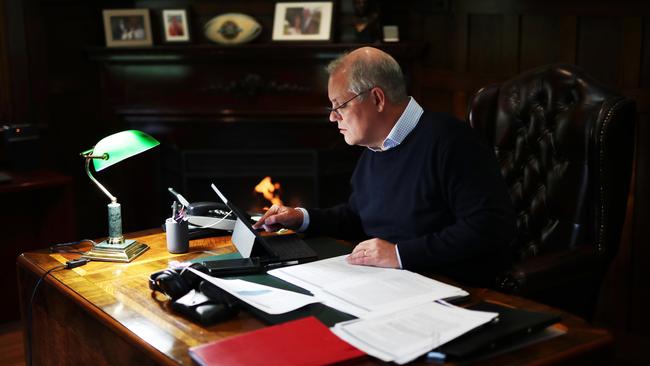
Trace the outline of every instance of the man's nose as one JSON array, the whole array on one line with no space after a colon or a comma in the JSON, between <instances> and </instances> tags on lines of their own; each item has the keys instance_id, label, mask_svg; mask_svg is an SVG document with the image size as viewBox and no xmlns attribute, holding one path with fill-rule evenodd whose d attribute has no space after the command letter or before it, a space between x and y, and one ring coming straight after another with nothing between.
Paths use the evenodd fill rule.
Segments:
<instances>
[{"instance_id":1,"label":"man's nose","mask_svg":"<svg viewBox=\"0 0 650 366\"><path fill-rule=\"evenodd\" d=\"M329 118L330 122L337 122L342 119L341 118L339 114L335 111L331 111L329 114Z\"/></svg>"}]
</instances>

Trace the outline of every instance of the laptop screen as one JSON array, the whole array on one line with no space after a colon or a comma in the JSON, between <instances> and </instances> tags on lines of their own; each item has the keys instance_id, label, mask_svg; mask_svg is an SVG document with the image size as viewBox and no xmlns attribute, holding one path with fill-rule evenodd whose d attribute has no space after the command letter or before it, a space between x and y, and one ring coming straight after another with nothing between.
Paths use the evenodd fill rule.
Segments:
<instances>
[{"instance_id":1,"label":"laptop screen","mask_svg":"<svg viewBox=\"0 0 650 366\"><path fill-rule=\"evenodd\" d=\"M233 212L245 225L250 231L257 235L257 231L252 227L251 221L248 215L242 211L228 200L214 184L211 184L211 188L215 191L220 198Z\"/></svg>"},{"instance_id":2,"label":"laptop screen","mask_svg":"<svg viewBox=\"0 0 650 366\"><path fill-rule=\"evenodd\" d=\"M300 261L305 261L317 259L317 253L306 243L295 234L262 236L259 232L252 227L251 221L248 215L233 204L219 191L213 183L211 187L221 199L233 212L237 218L231 240L243 257L247 258L253 255L261 258L262 261L268 261L268 263L282 262L294 264Z\"/></svg>"},{"instance_id":3,"label":"laptop screen","mask_svg":"<svg viewBox=\"0 0 650 366\"><path fill-rule=\"evenodd\" d=\"M266 253L259 253L260 251L264 252L264 251L273 256L276 256L271 249L266 247L264 240L252 226L249 216L235 205L231 203L215 185L211 183L211 187L220 198L233 212L238 219L235 226L231 240L241 255L246 258L250 257L253 254L262 256ZM258 248L254 245L257 240L266 248Z\"/></svg>"}]
</instances>

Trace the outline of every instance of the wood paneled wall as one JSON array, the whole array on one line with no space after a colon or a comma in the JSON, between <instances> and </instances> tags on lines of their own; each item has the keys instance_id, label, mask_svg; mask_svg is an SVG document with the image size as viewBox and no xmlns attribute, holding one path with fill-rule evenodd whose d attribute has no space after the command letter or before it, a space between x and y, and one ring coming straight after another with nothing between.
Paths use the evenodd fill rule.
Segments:
<instances>
[{"instance_id":1,"label":"wood paneled wall","mask_svg":"<svg viewBox=\"0 0 650 366\"><path fill-rule=\"evenodd\" d=\"M0 7L0 84L0 93L3 97L0 98L0 124L6 119L11 118L11 101L9 100L10 92L10 84L9 61L8 53L6 51L8 48L8 42L6 20L6 8L3 3Z\"/></svg>"},{"instance_id":2,"label":"wood paneled wall","mask_svg":"<svg viewBox=\"0 0 650 366\"><path fill-rule=\"evenodd\" d=\"M545 2L504 0L500 1L457 0L450 1L445 11L426 15L414 15L408 18L423 25L421 31L412 35L419 41L428 45L429 51L422 70L423 81L421 93L437 95L438 99L426 99L431 105L440 106L447 103L447 109L462 118L465 114L464 103L448 103L464 98L487 82L504 80L525 70L550 63L565 62L579 65L599 80L631 97L638 99L641 114L648 114L648 78L650 67L650 33L648 25L650 21L650 3L633 1L549 1Z\"/></svg>"}]
</instances>

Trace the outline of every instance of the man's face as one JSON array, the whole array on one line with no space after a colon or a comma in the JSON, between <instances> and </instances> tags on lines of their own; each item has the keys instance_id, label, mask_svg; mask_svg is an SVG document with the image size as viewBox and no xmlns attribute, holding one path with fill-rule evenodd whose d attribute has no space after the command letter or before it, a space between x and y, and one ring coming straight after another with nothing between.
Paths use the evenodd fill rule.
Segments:
<instances>
[{"instance_id":1,"label":"man's face","mask_svg":"<svg viewBox=\"0 0 650 366\"><path fill-rule=\"evenodd\" d=\"M350 101L335 112L330 113L329 117L330 121L337 123L340 133L343 134L345 142L349 145L373 146L371 123L374 108L372 108L371 95L367 93ZM331 75L328 84L328 95L333 109L336 108L356 95L348 90L347 76L344 69L343 71L338 71Z\"/></svg>"}]
</instances>

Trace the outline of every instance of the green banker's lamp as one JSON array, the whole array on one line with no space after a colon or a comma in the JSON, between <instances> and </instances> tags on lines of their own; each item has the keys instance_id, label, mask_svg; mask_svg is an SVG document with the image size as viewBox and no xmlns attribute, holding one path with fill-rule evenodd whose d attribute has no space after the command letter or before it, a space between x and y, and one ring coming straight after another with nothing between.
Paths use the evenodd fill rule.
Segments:
<instances>
[{"instance_id":1,"label":"green banker's lamp","mask_svg":"<svg viewBox=\"0 0 650 366\"><path fill-rule=\"evenodd\" d=\"M109 231L108 239L96 245L82 257L91 260L122 262L129 262L141 254L149 248L146 244L132 240L125 240L122 233L121 205L117 202L117 198L110 193L106 188L93 177L90 170L90 164L93 163L94 170L98 172L128 158L160 145L158 141L149 135L137 130L127 130L106 137L99 141L92 149L82 152L81 156L85 159L85 169L88 176L112 201L108 204L108 221Z\"/></svg>"}]
</instances>

